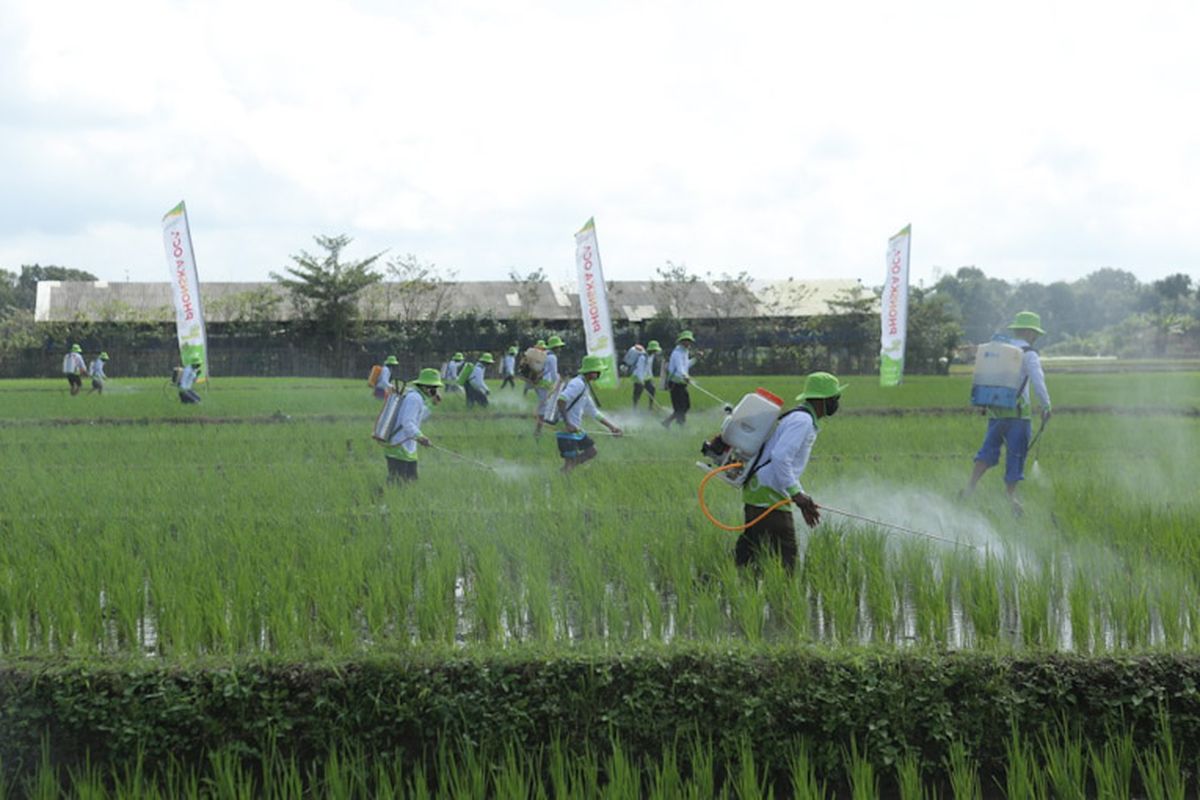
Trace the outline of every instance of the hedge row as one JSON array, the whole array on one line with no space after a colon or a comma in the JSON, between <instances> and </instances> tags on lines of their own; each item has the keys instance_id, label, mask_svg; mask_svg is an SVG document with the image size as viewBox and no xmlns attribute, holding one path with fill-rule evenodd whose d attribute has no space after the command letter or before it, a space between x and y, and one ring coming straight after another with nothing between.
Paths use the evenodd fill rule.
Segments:
<instances>
[{"instance_id":1,"label":"hedge row","mask_svg":"<svg viewBox=\"0 0 1200 800\"><path fill-rule=\"evenodd\" d=\"M537 749L556 737L571 746L602 749L615 739L634 757L654 757L683 734L710 738L717 753L730 754L750 741L758 764L785 764L787 750L800 735L809 738L816 767L837 771L851 742L882 768L913 751L928 765L941 765L952 743L963 742L985 772L1002 772L1005 745L1014 727L1031 736L1066 726L1088 742L1103 743L1115 731L1131 731L1139 746L1156 742L1165 710L1176 746L1191 754L1200 740L1200 657L1158 654L1112 658L882 651L734 650L669 650L614 654L572 654L406 655L324 663L253 662L187 665L15 662L0 665L0 762L8 772L32 768L44 752L59 766L123 764L140 755L149 767L172 755L185 761L231 745L252 761L269 749L304 760L346 746L428 760L440 741L470 747L500 742Z\"/></svg>"}]
</instances>

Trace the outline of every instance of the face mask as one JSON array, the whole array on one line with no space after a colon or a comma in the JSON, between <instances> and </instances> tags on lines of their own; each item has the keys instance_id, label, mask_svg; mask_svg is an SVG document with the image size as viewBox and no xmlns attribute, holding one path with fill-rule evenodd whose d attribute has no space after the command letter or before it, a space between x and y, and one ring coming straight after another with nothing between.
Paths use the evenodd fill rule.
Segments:
<instances>
[{"instance_id":1,"label":"face mask","mask_svg":"<svg viewBox=\"0 0 1200 800\"><path fill-rule=\"evenodd\" d=\"M833 416L838 411L839 405L840 397L836 396L834 397L826 398L824 403L825 413L826 416Z\"/></svg>"}]
</instances>

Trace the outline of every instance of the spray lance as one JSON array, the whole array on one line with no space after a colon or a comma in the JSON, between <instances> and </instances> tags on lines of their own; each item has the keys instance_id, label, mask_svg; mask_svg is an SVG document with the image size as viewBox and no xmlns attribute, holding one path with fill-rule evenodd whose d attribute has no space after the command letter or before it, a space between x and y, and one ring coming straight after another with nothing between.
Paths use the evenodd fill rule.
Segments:
<instances>
[{"instance_id":1,"label":"spray lance","mask_svg":"<svg viewBox=\"0 0 1200 800\"><path fill-rule=\"evenodd\" d=\"M723 407L724 413L728 415L732 413L735 407L731 404L707 390L693 379L689 381L689 385L697 389L702 393L721 404Z\"/></svg>"}]
</instances>

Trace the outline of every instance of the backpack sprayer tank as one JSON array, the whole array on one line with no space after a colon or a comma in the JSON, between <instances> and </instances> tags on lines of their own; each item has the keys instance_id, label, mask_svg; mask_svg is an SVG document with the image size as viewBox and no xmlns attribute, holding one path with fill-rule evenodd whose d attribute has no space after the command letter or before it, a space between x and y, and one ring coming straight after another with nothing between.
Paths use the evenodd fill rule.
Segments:
<instances>
[{"instance_id":1,"label":"backpack sprayer tank","mask_svg":"<svg viewBox=\"0 0 1200 800\"><path fill-rule=\"evenodd\" d=\"M395 432L397 419L404 393L389 390L383 407L375 423L372 438L383 444L387 444L390 439Z\"/></svg>"},{"instance_id":2,"label":"backpack sprayer tank","mask_svg":"<svg viewBox=\"0 0 1200 800\"><path fill-rule=\"evenodd\" d=\"M1019 394L1024 387L1021 380L1021 368L1025 349L1004 338L998 338L977 347L971 395L971 404L977 406L988 406L1012 409L1017 407Z\"/></svg>"},{"instance_id":3,"label":"backpack sprayer tank","mask_svg":"<svg viewBox=\"0 0 1200 800\"><path fill-rule=\"evenodd\" d=\"M723 422L720 434L704 442L701 447L701 454L707 458L708 462L697 462L697 466L706 472L736 462L741 462L743 466L721 472L717 476L734 486L741 486L745 479L746 472L773 431L783 407L783 399L760 387L753 393L745 395Z\"/></svg>"}]
</instances>

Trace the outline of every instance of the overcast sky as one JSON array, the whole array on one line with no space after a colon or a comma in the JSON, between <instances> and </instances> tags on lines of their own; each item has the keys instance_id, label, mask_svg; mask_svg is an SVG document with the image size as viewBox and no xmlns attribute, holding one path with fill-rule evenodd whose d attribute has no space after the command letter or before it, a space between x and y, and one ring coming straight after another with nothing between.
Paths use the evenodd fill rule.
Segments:
<instances>
[{"instance_id":1,"label":"overcast sky","mask_svg":"<svg viewBox=\"0 0 1200 800\"><path fill-rule=\"evenodd\" d=\"M1146 282L1180 270L1200 278L1200 47L1198 2L831 2L584 2L364 0L285 2L242 0L76 2L0 0L0 269L36 263L85 269L107 280L167 280L159 221L181 198L187 203L201 280L265 280L321 234L353 236L347 257L414 255L469 280L500 279L541 268L554 280L573 280L574 232L594 215L607 279L640 279L672 260L698 274L746 271L760 279L835 277L882 283L887 238L911 222L914 283L969 264L1008 280L1073 280L1105 265L1129 270Z\"/></svg>"}]
</instances>

